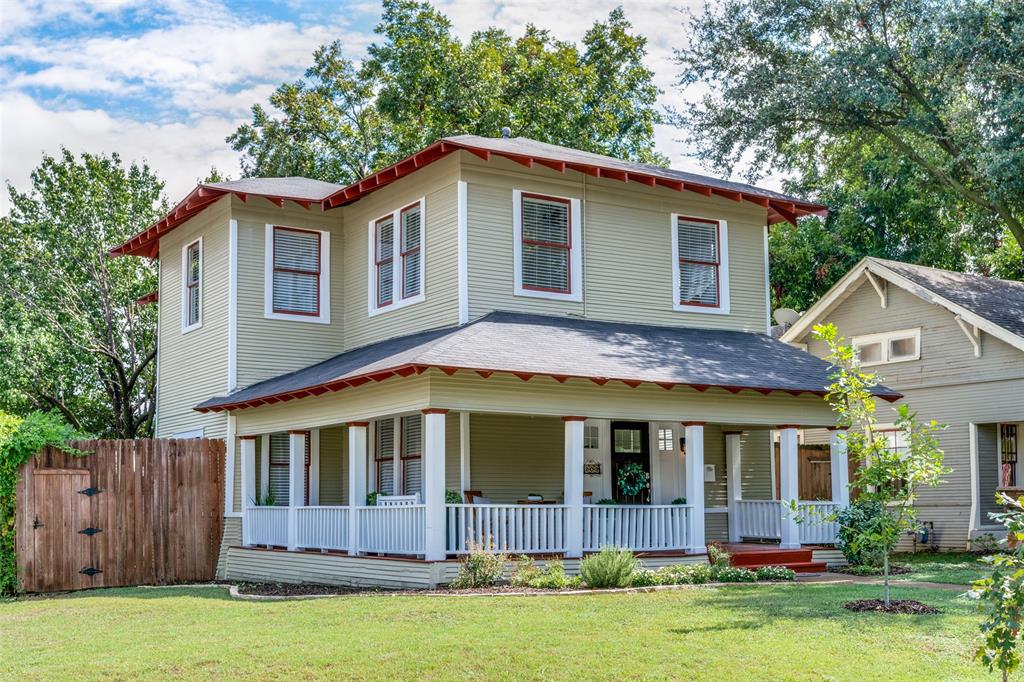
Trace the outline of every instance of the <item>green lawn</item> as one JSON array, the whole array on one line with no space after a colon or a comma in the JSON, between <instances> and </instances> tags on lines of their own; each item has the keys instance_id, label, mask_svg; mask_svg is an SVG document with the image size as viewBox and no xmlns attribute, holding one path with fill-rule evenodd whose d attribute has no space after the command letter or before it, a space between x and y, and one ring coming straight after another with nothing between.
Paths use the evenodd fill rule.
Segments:
<instances>
[{"instance_id":1,"label":"green lawn","mask_svg":"<svg viewBox=\"0 0 1024 682\"><path fill-rule=\"evenodd\" d=\"M952 552L930 553L898 554L891 559L894 564L907 566L912 569L912 573L893 576L897 580L912 580L969 585L975 580L985 577L991 573L991 568L981 561L981 556L977 554Z\"/></svg>"},{"instance_id":2,"label":"green lawn","mask_svg":"<svg viewBox=\"0 0 1024 682\"><path fill-rule=\"evenodd\" d=\"M384 679L618 679L629 678L906 680L989 679L969 658L978 620L970 603L951 591L895 588L893 598L915 598L942 609L941 615L921 617L850 613L839 606L850 599L880 596L876 586L794 584L687 589L667 592L568 596L509 597L354 596L319 600L271 602L235 601L216 588L132 589L97 591L56 598L0 602L0 675L6 679L75 678L135 679L152 678L222 679L226 677Z\"/></svg>"}]
</instances>

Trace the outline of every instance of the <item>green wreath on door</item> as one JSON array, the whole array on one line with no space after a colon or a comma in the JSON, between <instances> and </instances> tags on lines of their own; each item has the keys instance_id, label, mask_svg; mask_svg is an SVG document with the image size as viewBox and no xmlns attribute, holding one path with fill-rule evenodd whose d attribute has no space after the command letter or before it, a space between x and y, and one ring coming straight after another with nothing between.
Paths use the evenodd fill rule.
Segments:
<instances>
[{"instance_id":1,"label":"green wreath on door","mask_svg":"<svg viewBox=\"0 0 1024 682\"><path fill-rule=\"evenodd\" d=\"M641 465L635 462L629 462L620 468L617 484L621 493L626 496L634 496L639 494L647 489L649 485L650 475Z\"/></svg>"}]
</instances>

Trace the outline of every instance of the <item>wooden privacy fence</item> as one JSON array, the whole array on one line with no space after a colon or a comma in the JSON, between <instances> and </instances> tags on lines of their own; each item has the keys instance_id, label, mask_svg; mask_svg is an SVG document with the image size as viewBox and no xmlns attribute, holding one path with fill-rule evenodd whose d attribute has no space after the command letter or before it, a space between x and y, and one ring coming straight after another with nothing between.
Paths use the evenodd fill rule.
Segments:
<instances>
[{"instance_id":1,"label":"wooden privacy fence","mask_svg":"<svg viewBox=\"0 0 1024 682\"><path fill-rule=\"evenodd\" d=\"M177 440L86 440L69 442L69 446L95 454L78 458L48 447L23 465L17 489L16 547L19 576L26 591L39 592L101 587L211 580L214 576L223 523L223 484L225 452L224 441L203 439Z\"/></svg>"}]
</instances>

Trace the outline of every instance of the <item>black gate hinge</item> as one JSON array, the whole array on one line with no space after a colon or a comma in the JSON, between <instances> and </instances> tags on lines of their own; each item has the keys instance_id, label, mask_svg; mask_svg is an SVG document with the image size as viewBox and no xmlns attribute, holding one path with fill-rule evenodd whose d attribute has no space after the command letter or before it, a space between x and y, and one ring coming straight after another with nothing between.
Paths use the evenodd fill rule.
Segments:
<instances>
[{"instance_id":1,"label":"black gate hinge","mask_svg":"<svg viewBox=\"0 0 1024 682\"><path fill-rule=\"evenodd\" d=\"M40 528L44 526L44 524L40 521L38 516L35 516L34 522L32 526L34 530Z\"/></svg>"},{"instance_id":2,"label":"black gate hinge","mask_svg":"<svg viewBox=\"0 0 1024 682\"><path fill-rule=\"evenodd\" d=\"M83 534L90 537L95 535L103 531L100 528L88 527L84 529L79 531L78 530L79 534Z\"/></svg>"},{"instance_id":3,"label":"black gate hinge","mask_svg":"<svg viewBox=\"0 0 1024 682\"><path fill-rule=\"evenodd\" d=\"M95 575L103 572L103 570L92 567L88 567L78 572L84 574L91 577Z\"/></svg>"},{"instance_id":4,"label":"black gate hinge","mask_svg":"<svg viewBox=\"0 0 1024 682\"><path fill-rule=\"evenodd\" d=\"M78 491L79 494L83 494L90 497L103 492L102 490L91 486L82 490Z\"/></svg>"}]
</instances>

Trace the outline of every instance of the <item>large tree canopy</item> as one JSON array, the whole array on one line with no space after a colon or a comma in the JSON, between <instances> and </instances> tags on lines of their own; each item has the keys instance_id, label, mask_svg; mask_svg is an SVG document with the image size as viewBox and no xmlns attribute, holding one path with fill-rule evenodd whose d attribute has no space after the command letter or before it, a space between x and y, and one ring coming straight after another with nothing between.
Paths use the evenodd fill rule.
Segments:
<instances>
[{"instance_id":1,"label":"large tree canopy","mask_svg":"<svg viewBox=\"0 0 1024 682\"><path fill-rule=\"evenodd\" d=\"M654 124L660 120L652 71L645 66L646 40L634 34L621 9L613 10L605 22L596 22L583 38L582 49L529 25L518 39L495 27L475 33L465 44L452 34L450 21L429 4L407 0L385 0L382 19L376 30L381 39L369 47L367 58L358 66L343 58L342 44L335 42L317 49L313 65L301 80L281 85L269 100L279 116L256 104L252 110L253 118L227 139L243 155L242 170L248 176L300 175L346 184L392 163L442 137L466 133L494 136L506 125L516 135L633 160L663 164L667 161L653 150Z\"/></svg>"},{"instance_id":2,"label":"large tree canopy","mask_svg":"<svg viewBox=\"0 0 1024 682\"><path fill-rule=\"evenodd\" d=\"M129 438L151 433L154 402L156 306L139 307L135 300L156 288L156 264L142 258L108 258L107 250L158 218L168 207L162 196L163 183L144 165L125 166L118 156L73 155L64 149L58 157L45 156L32 175L32 190L24 194L8 187L12 207L10 217L0 219L0 371L0 409L21 415L33 409L59 409L74 426L99 435Z\"/></svg>"},{"instance_id":3,"label":"large tree canopy","mask_svg":"<svg viewBox=\"0 0 1024 682\"><path fill-rule=\"evenodd\" d=\"M884 144L926 174L929 185L1005 224L1019 243L1024 243L1024 52L1024 16L1018 0L966 0L958 3L935 0L722 0L691 21L689 33L676 53L683 85L703 84L708 93L677 116L699 153L707 161L730 169L740 157L753 161L750 168L793 170L793 149L811 145L822 151L835 144Z\"/></svg>"}]
</instances>

